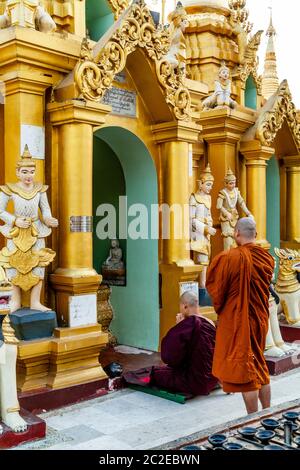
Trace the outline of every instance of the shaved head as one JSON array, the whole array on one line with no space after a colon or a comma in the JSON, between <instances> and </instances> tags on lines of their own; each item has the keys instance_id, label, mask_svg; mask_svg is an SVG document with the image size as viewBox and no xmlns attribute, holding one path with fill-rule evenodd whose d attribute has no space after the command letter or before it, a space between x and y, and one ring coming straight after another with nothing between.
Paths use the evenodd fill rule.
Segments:
<instances>
[{"instance_id":1,"label":"shaved head","mask_svg":"<svg viewBox=\"0 0 300 470\"><path fill-rule=\"evenodd\" d=\"M183 293L180 298L180 303L191 307L198 307L199 303L198 296L192 291L187 291Z\"/></svg>"},{"instance_id":2,"label":"shaved head","mask_svg":"<svg viewBox=\"0 0 300 470\"><path fill-rule=\"evenodd\" d=\"M256 228L256 224L254 219L250 217L246 217L238 220L238 221L235 228L235 234L236 234L243 239L247 241L254 241L256 237L257 233Z\"/></svg>"}]
</instances>

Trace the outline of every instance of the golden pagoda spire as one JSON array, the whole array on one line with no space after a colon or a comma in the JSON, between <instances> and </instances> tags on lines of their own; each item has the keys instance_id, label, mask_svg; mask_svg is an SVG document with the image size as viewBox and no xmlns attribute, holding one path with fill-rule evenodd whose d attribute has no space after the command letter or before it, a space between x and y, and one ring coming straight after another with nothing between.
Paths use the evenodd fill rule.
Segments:
<instances>
[{"instance_id":1,"label":"golden pagoda spire","mask_svg":"<svg viewBox=\"0 0 300 470\"><path fill-rule=\"evenodd\" d=\"M279 80L277 70L277 61L274 40L276 35L276 31L273 25L272 10L270 6L270 23L266 33L267 38L268 36L268 41L265 59L264 70L262 80L262 94L264 98L269 99L277 90L279 86Z\"/></svg>"}]
</instances>

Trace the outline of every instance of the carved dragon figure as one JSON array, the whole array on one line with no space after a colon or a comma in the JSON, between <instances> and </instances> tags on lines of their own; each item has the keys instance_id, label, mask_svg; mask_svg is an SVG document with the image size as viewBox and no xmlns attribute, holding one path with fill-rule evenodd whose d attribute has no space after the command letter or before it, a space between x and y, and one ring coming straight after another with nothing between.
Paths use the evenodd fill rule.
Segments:
<instances>
[{"instance_id":1,"label":"carved dragon figure","mask_svg":"<svg viewBox=\"0 0 300 470\"><path fill-rule=\"evenodd\" d=\"M276 255L279 259L279 272L275 288L280 298L281 303L287 322L295 327L300 327L300 252L295 250L287 249L281 249L275 248Z\"/></svg>"}]
</instances>

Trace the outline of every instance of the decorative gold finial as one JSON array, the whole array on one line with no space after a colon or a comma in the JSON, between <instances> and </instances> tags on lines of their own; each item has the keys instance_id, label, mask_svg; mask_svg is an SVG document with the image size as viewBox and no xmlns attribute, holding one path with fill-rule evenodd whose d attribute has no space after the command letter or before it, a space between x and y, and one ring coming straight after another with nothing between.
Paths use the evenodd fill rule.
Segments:
<instances>
[{"instance_id":1,"label":"decorative gold finial","mask_svg":"<svg viewBox=\"0 0 300 470\"><path fill-rule=\"evenodd\" d=\"M252 25L248 20L249 16L249 12L246 7L246 0L229 0L229 8L231 12L231 17L234 23L239 23L246 33L250 33L253 27L253 23Z\"/></svg>"},{"instance_id":2,"label":"decorative gold finial","mask_svg":"<svg viewBox=\"0 0 300 470\"><path fill-rule=\"evenodd\" d=\"M187 15L182 3L180 1L178 2L177 2L175 10L170 13L169 13L168 17L168 21L171 23L175 18L180 17L184 17Z\"/></svg>"},{"instance_id":3,"label":"decorative gold finial","mask_svg":"<svg viewBox=\"0 0 300 470\"><path fill-rule=\"evenodd\" d=\"M230 70L227 66L225 61L223 60L222 59L221 65L219 71L219 73L220 75L222 71L225 70L230 74Z\"/></svg>"},{"instance_id":4,"label":"decorative gold finial","mask_svg":"<svg viewBox=\"0 0 300 470\"><path fill-rule=\"evenodd\" d=\"M279 81L277 69L277 60L276 55L275 42L276 30L273 24L272 7L269 7L270 11L270 22L266 34L268 38L267 48L265 58L264 69L262 79L262 94L265 99L269 99L273 94L277 92L279 85Z\"/></svg>"},{"instance_id":5,"label":"decorative gold finial","mask_svg":"<svg viewBox=\"0 0 300 470\"><path fill-rule=\"evenodd\" d=\"M273 15L272 6L268 7L270 11L270 23L268 28L266 32L266 36L271 37L271 36L275 36L277 34L276 31L276 30L273 24Z\"/></svg>"},{"instance_id":6,"label":"decorative gold finial","mask_svg":"<svg viewBox=\"0 0 300 470\"><path fill-rule=\"evenodd\" d=\"M214 182L214 178L211 172L211 169L209 164L208 164L205 169L200 175L200 182L203 183L207 182L209 181Z\"/></svg>"},{"instance_id":7,"label":"decorative gold finial","mask_svg":"<svg viewBox=\"0 0 300 470\"><path fill-rule=\"evenodd\" d=\"M9 315L6 315L2 323L2 332L4 340L5 343L8 344L15 344L15 345L19 343L19 341L15 336L15 332L10 323L10 320Z\"/></svg>"},{"instance_id":8,"label":"decorative gold finial","mask_svg":"<svg viewBox=\"0 0 300 470\"><path fill-rule=\"evenodd\" d=\"M224 181L225 181L225 183L231 182L232 181L236 181L236 177L230 167L229 167L226 173Z\"/></svg>"},{"instance_id":9,"label":"decorative gold finial","mask_svg":"<svg viewBox=\"0 0 300 470\"><path fill-rule=\"evenodd\" d=\"M12 287L12 285L9 280L8 280L6 276L5 271L1 265L0 266L0 290L3 291L11 291Z\"/></svg>"},{"instance_id":10,"label":"decorative gold finial","mask_svg":"<svg viewBox=\"0 0 300 470\"><path fill-rule=\"evenodd\" d=\"M26 144L22 155L20 160L17 163L17 167L18 169L24 167L36 167L36 163L33 159L31 155L27 144Z\"/></svg>"}]
</instances>

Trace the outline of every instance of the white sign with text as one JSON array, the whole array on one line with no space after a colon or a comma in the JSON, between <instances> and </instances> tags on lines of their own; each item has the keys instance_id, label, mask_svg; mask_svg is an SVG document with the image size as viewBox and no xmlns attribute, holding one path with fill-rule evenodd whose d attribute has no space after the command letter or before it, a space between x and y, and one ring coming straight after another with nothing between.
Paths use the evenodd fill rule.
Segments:
<instances>
[{"instance_id":1,"label":"white sign with text","mask_svg":"<svg viewBox=\"0 0 300 470\"><path fill-rule=\"evenodd\" d=\"M72 327L84 326L98 323L97 322L97 298L96 294L90 294L88 295L83 295L73 296L69 297L69 326Z\"/></svg>"},{"instance_id":2,"label":"white sign with text","mask_svg":"<svg viewBox=\"0 0 300 470\"><path fill-rule=\"evenodd\" d=\"M185 293L185 292L190 291L196 294L198 298L199 294L199 284L196 282L181 282L180 285L180 296Z\"/></svg>"}]
</instances>

